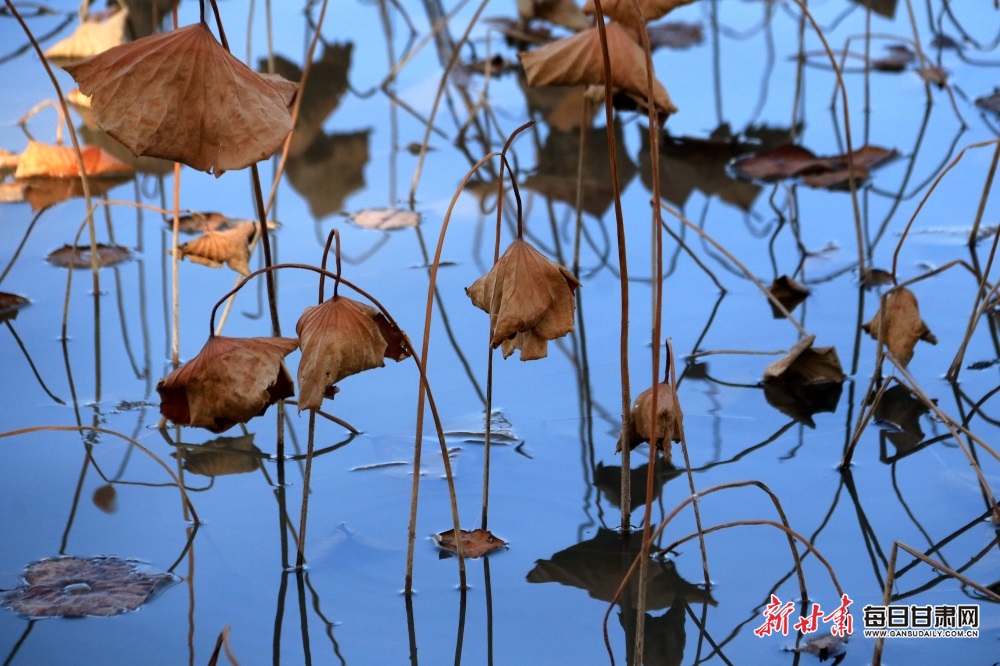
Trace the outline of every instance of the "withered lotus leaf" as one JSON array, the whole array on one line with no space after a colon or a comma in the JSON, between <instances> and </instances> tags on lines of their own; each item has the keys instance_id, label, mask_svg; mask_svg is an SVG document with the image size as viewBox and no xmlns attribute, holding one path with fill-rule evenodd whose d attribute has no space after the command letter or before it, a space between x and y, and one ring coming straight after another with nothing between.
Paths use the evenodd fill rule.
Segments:
<instances>
[{"instance_id":1,"label":"withered lotus leaf","mask_svg":"<svg viewBox=\"0 0 1000 666\"><path fill-rule=\"evenodd\" d=\"M58 42L44 52L45 58L58 62L68 62L96 55L108 49L121 44L124 40L129 10L124 7L115 7L106 12L94 13L84 18L68 37Z\"/></svg>"},{"instance_id":2,"label":"withered lotus leaf","mask_svg":"<svg viewBox=\"0 0 1000 666\"><path fill-rule=\"evenodd\" d=\"M490 343L494 349L501 345L504 358L508 357L519 348L521 361L544 358L547 354L547 342L574 331L575 289L581 284L571 272L559 264L548 259L519 237L508 248L490 272L476 280L466 291L474 305L490 314L492 334Z\"/></svg>"},{"instance_id":3,"label":"withered lotus leaf","mask_svg":"<svg viewBox=\"0 0 1000 666\"><path fill-rule=\"evenodd\" d=\"M764 370L763 379L764 383L773 383L785 386L798 386L810 384L832 383L843 383L845 376L839 358L834 347L814 347L815 335L808 335L797 342L785 356L771 364Z\"/></svg>"},{"instance_id":4,"label":"withered lotus leaf","mask_svg":"<svg viewBox=\"0 0 1000 666\"><path fill-rule=\"evenodd\" d=\"M518 54L524 68L529 86L560 85L604 85L604 65L598 29L593 27L571 36L551 42L535 50ZM647 73L645 56L641 47L620 24L612 22L605 26L611 69L611 84L616 88L623 90L641 104L645 104L647 95ZM665 116L678 111L663 85L654 77L651 98L658 113Z\"/></svg>"},{"instance_id":5,"label":"withered lotus leaf","mask_svg":"<svg viewBox=\"0 0 1000 666\"><path fill-rule=\"evenodd\" d=\"M681 440L683 415L675 392L669 383L661 382L656 386L645 390L636 397L631 413L631 432L629 436L629 445L632 450L641 443L655 442L655 447L662 452L667 461L671 461L671 448L670 441L678 442ZM651 412L654 390L656 394L656 412L655 423ZM616 447L616 453L622 450L621 437Z\"/></svg>"},{"instance_id":6,"label":"withered lotus leaf","mask_svg":"<svg viewBox=\"0 0 1000 666\"><path fill-rule=\"evenodd\" d=\"M176 577L169 573L142 572L137 569L138 561L106 556L90 558L62 557L40 560L27 566L22 575L25 584L4 594L0 604L23 616L31 618L62 617L113 616L138 609L156 592L177 581Z\"/></svg>"},{"instance_id":7,"label":"withered lotus leaf","mask_svg":"<svg viewBox=\"0 0 1000 666\"><path fill-rule=\"evenodd\" d=\"M409 354L401 354L398 340L387 340L386 335L393 330L377 308L337 295L319 305L306 308L295 327L300 338L302 355L298 371L299 393L298 410L319 409L328 388L345 377L370 369L384 366L384 357L400 359Z\"/></svg>"},{"instance_id":8,"label":"withered lotus leaf","mask_svg":"<svg viewBox=\"0 0 1000 666\"><path fill-rule=\"evenodd\" d=\"M863 330L876 340L881 336L884 343L889 350L902 365L907 366L913 356L917 340L922 340L936 345L937 340L920 316L917 299L913 293L904 287L891 292L886 297L884 303L875 314L871 321L862 325Z\"/></svg>"},{"instance_id":9,"label":"withered lotus leaf","mask_svg":"<svg viewBox=\"0 0 1000 666\"><path fill-rule=\"evenodd\" d=\"M14 174L16 179L39 178L76 178L80 176L79 162L73 148L68 146L58 146L45 144L30 140L28 146L21 155ZM80 149L85 173L92 177L112 177L134 174L134 169L113 157L96 146L85 146Z\"/></svg>"},{"instance_id":10,"label":"withered lotus leaf","mask_svg":"<svg viewBox=\"0 0 1000 666\"><path fill-rule=\"evenodd\" d=\"M575 31L586 29L592 24L573 0L518 0L517 4L518 14L522 21L526 22L534 18L545 20L555 24L560 25Z\"/></svg>"},{"instance_id":11,"label":"withered lotus leaf","mask_svg":"<svg viewBox=\"0 0 1000 666\"><path fill-rule=\"evenodd\" d=\"M491 553L507 546L506 542L492 534L490 531L478 528L472 531L461 530L461 540L464 557L471 558L478 558ZM438 547L457 554L457 547L454 530L449 530L432 536Z\"/></svg>"},{"instance_id":12,"label":"withered lotus leaf","mask_svg":"<svg viewBox=\"0 0 1000 666\"><path fill-rule=\"evenodd\" d=\"M226 170L242 169L275 153L293 127L288 109L297 85L258 74L229 53L216 39L205 23L197 23L174 31L143 38L110 49L98 55L66 67L84 94L91 96L96 123L135 154L173 160L218 176Z\"/></svg>"},{"instance_id":13,"label":"withered lotus leaf","mask_svg":"<svg viewBox=\"0 0 1000 666\"><path fill-rule=\"evenodd\" d=\"M245 277L250 274L249 261L250 256L249 243L254 235L256 227L254 223L246 222L222 231L209 231L192 240L177 247L177 252L180 258L187 258L193 262L215 268L221 267L224 262L232 269ZM172 249L167 252L173 254Z\"/></svg>"},{"instance_id":14,"label":"withered lotus leaf","mask_svg":"<svg viewBox=\"0 0 1000 666\"><path fill-rule=\"evenodd\" d=\"M807 298L810 293L809 289L799 283L786 275L782 275L775 279L769 289L770 293L790 312ZM772 311L774 318L780 318L785 315L771 302Z\"/></svg>"},{"instance_id":15,"label":"withered lotus leaf","mask_svg":"<svg viewBox=\"0 0 1000 666\"><path fill-rule=\"evenodd\" d=\"M634 0L602 0L601 7L604 15L627 26L638 26L638 16L635 11ZM696 0L637 0L645 23L659 19L678 7L692 3ZM584 14L592 15L596 13L594 0L587 0L582 9Z\"/></svg>"},{"instance_id":16,"label":"withered lotus leaf","mask_svg":"<svg viewBox=\"0 0 1000 666\"><path fill-rule=\"evenodd\" d=\"M77 246L65 245L60 248L49 253L47 260L54 265L69 268L91 268L91 249L89 245ZM97 265L101 267L110 266L129 260L133 254L126 248L116 245L97 244Z\"/></svg>"},{"instance_id":17,"label":"withered lotus leaf","mask_svg":"<svg viewBox=\"0 0 1000 666\"><path fill-rule=\"evenodd\" d=\"M212 335L198 355L172 372L158 383L157 390L161 398L160 413L176 424L202 427L219 434L238 423L243 423L256 416L263 415L270 405L294 394L292 379L284 365L283 358L297 348L299 340L278 337L235 338Z\"/></svg>"}]
</instances>

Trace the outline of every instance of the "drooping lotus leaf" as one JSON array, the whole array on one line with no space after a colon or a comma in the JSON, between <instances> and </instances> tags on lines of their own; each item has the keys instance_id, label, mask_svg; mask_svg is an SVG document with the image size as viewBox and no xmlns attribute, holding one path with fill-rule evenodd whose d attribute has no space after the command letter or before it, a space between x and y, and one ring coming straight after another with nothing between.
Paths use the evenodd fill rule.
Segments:
<instances>
[{"instance_id":1,"label":"drooping lotus leaf","mask_svg":"<svg viewBox=\"0 0 1000 666\"><path fill-rule=\"evenodd\" d=\"M868 323L863 324L862 328L874 339L878 339L881 333L883 343L902 365L906 366L912 358L917 341L922 340L936 345L937 339L921 318L916 297L911 291L905 288L900 288L886 295L883 304Z\"/></svg>"},{"instance_id":2,"label":"drooping lotus leaf","mask_svg":"<svg viewBox=\"0 0 1000 666\"><path fill-rule=\"evenodd\" d=\"M134 153L178 161L196 169L220 175L227 170L242 169L274 154L292 129L289 107L298 86L284 79L259 75L233 56L218 42L205 23L199 23L127 43L66 67L84 94L92 96L93 115L98 125Z\"/></svg>"},{"instance_id":3,"label":"drooping lotus leaf","mask_svg":"<svg viewBox=\"0 0 1000 666\"><path fill-rule=\"evenodd\" d=\"M511 355L515 349L521 350L521 361L544 358L547 354L547 342L573 331L575 302L574 291L580 284L574 275L564 267L548 259L520 237L511 244L490 272L476 280L466 291L474 305L490 314L492 329L491 346L495 348L502 345L502 351L505 358Z\"/></svg>"},{"instance_id":4,"label":"drooping lotus leaf","mask_svg":"<svg viewBox=\"0 0 1000 666\"><path fill-rule=\"evenodd\" d=\"M629 439L630 450L642 443L655 443L655 447L662 452L668 463L671 459L671 441L678 442L682 439L682 424L683 416L675 392L669 383L661 382L656 386L645 390L636 397L631 413L632 428ZM655 423L651 413L654 391L656 395L656 410ZM620 439L615 450L622 451L622 443Z\"/></svg>"},{"instance_id":5,"label":"drooping lotus leaf","mask_svg":"<svg viewBox=\"0 0 1000 666\"><path fill-rule=\"evenodd\" d=\"M138 561L102 556L90 558L62 557L41 560L28 565L21 576L25 584L4 594L0 604L23 616L31 618L104 616L112 616L138 609L154 594L178 580L173 574L138 571Z\"/></svg>"}]
</instances>

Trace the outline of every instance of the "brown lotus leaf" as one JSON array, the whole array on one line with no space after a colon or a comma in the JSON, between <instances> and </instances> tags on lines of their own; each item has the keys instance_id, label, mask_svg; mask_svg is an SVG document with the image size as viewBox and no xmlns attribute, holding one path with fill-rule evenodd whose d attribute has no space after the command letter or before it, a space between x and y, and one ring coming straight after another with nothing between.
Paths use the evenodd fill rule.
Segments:
<instances>
[{"instance_id":1,"label":"brown lotus leaf","mask_svg":"<svg viewBox=\"0 0 1000 666\"><path fill-rule=\"evenodd\" d=\"M16 179L43 178L61 179L66 178L76 178L80 176L79 162L75 151L72 147L43 144L32 140L20 157L15 174ZM85 173L91 177L111 177L129 175L135 173L133 168L121 162L99 148L94 146L85 146L80 149Z\"/></svg>"},{"instance_id":2,"label":"brown lotus leaf","mask_svg":"<svg viewBox=\"0 0 1000 666\"><path fill-rule=\"evenodd\" d=\"M555 24L560 25L574 31L584 30L591 26L591 22L574 0L517 0L518 16L525 22L535 18L548 21Z\"/></svg>"},{"instance_id":3,"label":"brown lotus leaf","mask_svg":"<svg viewBox=\"0 0 1000 666\"><path fill-rule=\"evenodd\" d=\"M156 385L161 399L160 413L176 424L202 427L218 434L238 423L244 423L256 416L263 415L271 404L295 394L292 379L284 365L283 358L298 347L298 340L278 337L234 338L212 335L197 356L172 372Z\"/></svg>"},{"instance_id":4,"label":"brown lotus leaf","mask_svg":"<svg viewBox=\"0 0 1000 666\"><path fill-rule=\"evenodd\" d=\"M232 219L221 213L212 211L206 212L198 212L196 211L189 214L180 215L178 219L178 230L183 233L202 233L212 231L223 231L230 228L230 223ZM173 219L168 217L165 222L170 228L173 224Z\"/></svg>"},{"instance_id":5,"label":"brown lotus leaf","mask_svg":"<svg viewBox=\"0 0 1000 666\"><path fill-rule=\"evenodd\" d=\"M0 292L0 321L4 321L16 318L17 312L30 303L29 299L20 295L4 292Z\"/></svg>"},{"instance_id":6,"label":"brown lotus leaf","mask_svg":"<svg viewBox=\"0 0 1000 666\"><path fill-rule=\"evenodd\" d=\"M138 609L156 592L177 581L176 577L169 573L142 572L137 569L137 560L127 560L114 557L102 556L91 558L60 557L40 560L27 566L22 575L24 584L4 594L0 604L27 618L105 616L113 616Z\"/></svg>"},{"instance_id":7,"label":"brown lotus leaf","mask_svg":"<svg viewBox=\"0 0 1000 666\"><path fill-rule=\"evenodd\" d=\"M220 175L227 170L244 168L274 154L292 129L288 108L297 86L292 82L260 76L226 51L203 22L180 29L136 40L66 67L83 93L92 97L93 114L98 125L134 153L181 162L196 169Z\"/></svg>"},{"instance_id":8,"label":"brown lotus leaf","mask_svg":"<svg viewBox=\"0 0 1000 666\"><path fill-rule=\"evenodd\" d=\"M223 231L209 231L192 240L177 247L177 253L180 258L187 258L193 262L214 268L220 268L224 263L244 277L250 274L249 262L250 254L249 244L256 230L256 225L249 221ZM172 250L166 251L172 255Z\"/></svg>"},{"instance_id":9,"label":"brown lotus leaf","mask_svg":"<svg viewBox=\"0 0 1000 666\"><path fill-rule=\"evenodd\" d=\"M635 9L634 0L602 0L601 7L604 15L626 26L635 27L639 22ZM639 7L643 18L646 23L659 19L678 7L692 3L696 0L638 0ZM590 15L596 14L595 0L587 0L582 9L583 13Z\"/></svg>"},{"instance_id":10,"label":"brown lotus leaf","mask_svg":"<svg viewBox=\"0 0 1000 666\"><path fill-rule=\"evenodd\" d=\"M129 12L126 8L120 8L116 6L105 12L91 14L81 21L71 35L55 44L44 52L45 57L58 63L66 63L93 56L103 52L110 48L122 44L125 38L125 30Z\"/></svg>"},{"instance_id":11,"label":"brown lotus leaf","mask_svg":"<svg viewBox=\"0 0 1000 666\"><path fill-rule=\"evenodd\" d=\"M506 542L495 536L489 531L478 528L472 531L461 530L461 541L464 558L478 558L491 553L507 546ZM432 536L439 547L453 553L457 553L457 546L453 529Z\"/></svg>"},{"instance_id":12,"label":"brown lotus leaf","mask_svg":"<svg viewBox=\"0 0 1000 666\"><path fill-rule=\"evenodd\" d=\"M770 182L789 177L802 177L805 183L815 188L831 188L846 185L852 173L856 181L866 179L870 171L899 155L895 150L868 145L862 146L851 153L828 157L818 157L806 148L788 143L777 148L738 158L731 163L732 170L742 177Z\"/></svg>"},{"instance_id":13,"label":"brown lotus leaf","mask_svg":"<svg viewBox=\"0 0 1000 666\"><path fill-rule=\"evenodd\" d=\"M826 383L843 383L845 376L835 347L812 347L816 335L808 335L797 342L785 356L771 364L764 370L763 379L764 383L773 383L785 386L793 386Z\"/></svg>"},{"instance_id":14,"label":"brown lotus leaf","mask_svg":"<svg viewBox=\"0 0 1000 666\"><path fill-rule=\"evenodd\" d=\"M591 27L572 36L551 42L535 50L518 54L524 68L529 86L558 85L604 85L604 62L601 48L598 27ZM617 23L611 22L605 26L611 69L611 86L625 92L641 105L645 105L647 96L647 72L644 52L627 30ZM664 117L677 111L663 85L654 77L651 97L656 111Z\"/></svg>"},{"instance_id":15,"label":"brown lotus leaf","mask_svg":"<svg viewBox=\"0 0 1000 666\"><path fill-rule=\"evenodd\" d=\"M805 300L810 293L808 289L793 279L786 275L782 275L775 279L769 289L770 293L777 299L786 310L790 312ZM774 318L781 318L785 315L771 302L772 311Z\"/></svg>"},{"instance_id":16,"label":"brown lotus leaf","mask_svg":"<svg viewBox=\"0 0 1000 666\"><path fill-rule=\"evenodd\" d=\"M523 239L517 238L490 271L465 290L474 305L490 314L492 348L502 347L503 357L508 358L516 348L521 350L521 361L544 358L547 354L547 341L560 337L574 330L575 290L581 283L563 266L546 258Z\"/></svg>"},{"instance_id":17,"label":"brown lotus leaf","mask_svg":"<svg viewBox=\"0 0 1000 666\"><path fill-rule=\"evenodd\" d=\"M321 304L306 308L295 327L301 342L302 356L298 370L299 394L298 409L320 409L325 392L334 384L346 377L370 369L384 366L384 357L393 358L398 361L410 355L403 345L403 333L387 321L378 309L342 296L335 296Z\"/></svg>"},{"instance_id":18,"label":"brown lotus leaf","mask_svg":"<svg viewBox=\"0 0 1000 666\"><path fill-rule=\"evenodd\" d=\"M935 85L940 88L944 88L947 84L949 76L949 72L940 66L928 65L918 68L917 72L921 79L928 83Z\"/></svg>"},{"instance_id":19,"label":"brown lotus leaf","mask_svg":"<svg viewBox=\"0 0 1000 666\"><path fill-rule=\"evenodd\" d=\"M114 486L109 483L99 487L93 492L92 500L95 506L105 513L112 514L117 511L117 504L116 499L117 495Z\"/></svg>"},{"instance_id":20,"label":"brown lotus leaf","mask_svg":"<svg viewBox=\"0 0 1000 666\"><path fill-rule=\"evenodd\" d=\"M912 359L917 341L922 340L936 345L937 340L920 316L917 299L911 291L905 288L900 288L888 293L879 309L870 321L862 325L863 330L876 340L881 336L883 342L896 359L905 367Z\"/></svg>"},{"instance_id":21,"label":"brown lotus leaf","mask_svg":"<svg viewBox=\"0 0 1000 666\"><path fill-rule=\"evenodd\" d=\"M894 280L891 273L882 269L874 268L866 268L861 270L859 277L859 282L868 289L878 286L882 286L892 284Z\"/></svg>"},{"instance_id":22,"label":"brown lotus leaf","mask_svg":"<svg viewBox=\"0 0 1000 666\"><path fill-rule=\"evenodd\" d=\"M645 390L636 397L631 413L631 432L629 436L630 451L641 443L655 442L656 449L662 451L665 459L669 462L671 458L671 442L681 442L683 415L675 392L669 383L661 382L656 386ZM654 391L656 392L656 412L655 425L652 413L652 406ZM616 447L616 452L622 451L622 442L620 437Z\"/></svg>"},{"instance_id":23,"label":"brown lotus leaf","mask_svg":"<svg viewBox=\"0 0 1000 666\"><path fill-rule=\"evenodd\" d=\"M76 246L65 245L62 247L49 253L46 260L57 266L72 268L91 268L91 249L90 245ZM113 265L131 259L131 252L125 247L114 245L97 244L97 265L101 267Z\"/></svg>"},{"instance_id":24,"label":"brown lotus leaf","mask_svg":"<svg viewBox=\"0 0 1000 666\"><path fill-rule=\"evenodd\" d=\"M842 189L848 186L850 176L853 172L856 181L866 180L870 175L870 170L892 159L898 155L897 151L866 145L850 153L830 158L836 162L838 166L828 172L809 174L803 176L803 183L815 188Z\"/></svg>"}]
</instances>

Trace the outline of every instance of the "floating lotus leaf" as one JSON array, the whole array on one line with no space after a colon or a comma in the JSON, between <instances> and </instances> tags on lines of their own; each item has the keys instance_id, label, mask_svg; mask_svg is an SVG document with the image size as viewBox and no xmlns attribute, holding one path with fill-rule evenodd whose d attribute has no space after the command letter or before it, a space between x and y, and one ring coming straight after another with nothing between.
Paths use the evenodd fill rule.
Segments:
<instances>
[{"instance_id":1,"label":"floating lotus leaf","mask_svg":"<svg viewBox=\"0 0 1000 666\"><path fill-rule=\"evenodd\" d=\"M297 85L280 78L260 76L226 51L203 22L127 43L67 67L83 93L91 96L95 122L134 153L182 162L196 169L220 175L227 170L244 168L274 154L293 128L287 106L292 102Z\"/></svg>"},{"instance_id":2,"label":"floating lotus leaf","mask_svg":"<svg viewBox=\"0 0 1000 666\"><path fill-rule=\"evenodd\" d=\"M249 261L250 256L249 243L254 235L257 226L253 223L246 222L222 231L208 231L193 240L178 246L177 253L180 258L187 258L193 262L214 268L221 267L224 263L240 274L246 276L250 274ZM172 254L172 250L167 251Z\"/></svg>"},{"instance_id":3,"label":"floating lotus leaf","mask_svg":"<svg viewBox=\"0 0 1000 666\"><path fill-rule=\"evenodd\" d=\"M464 558L478 558L506 547L506 542L495 536L489 531L478 528L472 531L461 530L461 540ZM457 546L453 530L449 530L432 536L440 548L457 554Z\"/></svg>"},{"instance_id":4,"label":"floating lotus leaf","mask_svg":"<svg viewBox=\"0 0 1000 666\"><path fill-rule=\"evenodd\" d=\"M772 383L784 386L798 386L807 384L842 383L845 377L839 358L834 347L812 347L816 335L809 335L798 341L783 358L769 365L762 376L765 383Z\"/></svg>"},{"instance_id":5,"label":"floating lotus leaf","mask_svg":"<svg viewBox=\"0 0 1000 666\"><path fill-rule=\"evenodd\" d=\"M474 305L490 314L492 331L491 344L494 349L501 345L505 359L516 349L520 349L522 361L544 358L547 354L547 342L573 331L575 302L574 291L581 283L566 268L546 258L523 239L517 238L491 270L465 290Z\"/></svg>"},{"instance_id":6,"label":"floating lotus leaf","mask_svg":"<svg viewBox=\"0 0 1000 666\"><path fill-rule=\"evenodd\" d=\"M112 616L139 609L154 593L179 580L170 573L138 572L136 560L125 560L114 557L99 557L89 558L61 557L42 560L28 565L21 576L25 584L3 595L0 604L23 616L32 618L103 616Z\"/></svg>"},{"instance_id":7,"label":"floating lotus leaf","mask_svg":"<svg viewBox=\"0 0 1000 666\"><path fill-rule=\"evenodd\" d=\"M78 246L65 245L46 256L48 261L57 266L73 268L91 268L91 249L90 245ZM113 245L97 244L97 263L99 267L111 266L131 259L131 253L128 249L121 246Z\"/></svg>"},{"instance_id":8,"label":"floating lotus leaf","mask_svg":"<svg viewBox=\"0 0 1000 666\"><path fill-rule=\"evenodd\" d=\"M366 209L353 214L350 219L361 228L385 231L415 227L420 223L420 214L409 210L390 208Z\"/></svg>"},{"instance_id":9,"label":"floating lotus leaf","mask_svg":"<svg viewBox=\"0 0 1000 666\"><path fill-rule=\"evenodd\" d=\"M775 279L769 289L770 293L775 297L789 313L806 299L810 292L806 287L786 275L782 275ZM773 317L777 319L785 316L774 304L769 302L771 305Z\"/></svg>"},{"instance_id":10,"label":"floating lotus leaf","mask_svg":"<svg viewBox=\"0 0 1000 666\"><path fill-rule=\"evenodd\" d=\"M16 318L18 311L30 303L29 299L20 295L4 292L0 292L0 321L4 321Z\"/></svg>"},{"instance_id":11,"label":"floating lotus leaf","mask_svg":"<svg viewBox=\"0 0 1000 666\"><path fill-rule=\"evenodd\" d=\"M278 337L234 338L212 335L197 356L175 370L157 384L157 390L161 398L160 412L176 424L202 427L217 433L225 431L234 425L264 414L270 405L295 393L292 381L282 359L298 347L298 340Z\"/></svg>"},{"instance_id":12,"label":"floating lotus leaf","mask_svg":"<svg viewBox=\"0 0 1000 666\"><path fill-rule=\"evenodd\" d=\"M880 330L883 342L896 359L904 366L908 365L913 356L917 341L922 340L936 345L937 340L920 316L917 299L911 291L905 288L900 288L889 293L885 298L884 303L869 322L862 325L863 330L876 340L880 337Z\"/></svg>"}]
</instances>

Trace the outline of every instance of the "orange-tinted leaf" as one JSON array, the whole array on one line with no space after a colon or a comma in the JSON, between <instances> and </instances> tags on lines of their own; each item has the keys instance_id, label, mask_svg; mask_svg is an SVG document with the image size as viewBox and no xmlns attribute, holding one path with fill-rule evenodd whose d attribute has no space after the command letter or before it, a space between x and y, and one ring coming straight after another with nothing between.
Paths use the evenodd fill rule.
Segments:
<instances>
[{"instance_id":1,"label":"orange-tinted leaf","mask_svg":"<svg viewBox=\"0 0 1000 666\"><path fill-rule=\"evenodd\" d=\"M79 162L73 148L66 146L56 146L29 141L29 145L21 155L14 176L19 179L38 178L74 178L80 176ZM94 177L131 175L135 172L133 168L119 161L97 147L85 146L80 149L85 172L89 176Z\"/></svg>"},{"instance_id":2,"label":"orange-tinted leaf","mask_svg":"<svg viewBox=\"0 0 1000 666\"><path fill-rule=\"evenodd\" d=\"M529 86L558 85L604 85L604 64L597 26L568 37L552 42L532 51L518 53L524 67ZM640 104L644 104L647 96L647 75L645 55L639 45L622 26L613 22L606 25L606 34L611 67L611 85L629 94ZM658 113L665 116L677 111L663 85L654 77L651 98Z\"/></svg>"},{"instance_id":3,"label":"orange-tinted leaf","mask_svg":"<svg viewBox=\"0 0 1000 666\"><path fill-rule=\"evenodd\" d=\"M292 381L282 359L298 346L298 340L277 337L239 338L212 336L196 357L175 370L157 384L157 390L161 398L160 412L177 425L189 425L206 428L214 432L223 432L237 423L244 423L254 417L263 415L271 404L294 394Z\"/></svg>"},{"instance_id":4,"label":"orange-tinted leaf","mask_svg":"<svg viewBox=\"0 0 1000 666\"><path fill-rule=\"evenodd\" d=\"M8 175L15 173L20 159L20 155L0 149L0 178L6 177Z\"/></svg>"},{"instance_id":5,"label":"orange-tinted leaf","mask_svg":"<svg viewBox=\"0 0 1000 666\"><path fill-rule=\"evenodd\" d=\"M472 531L461 530L461 540L464 557L471 558L478 558L491 553L507 546L506 542L486 530L478 528ZM457 553L457 547L453 529L432 536L439 547L450 552Z\"/></svg>"},{"instance_id":6,"label":"orange-tinted leaf","mask_svg":"<svg viewBox=\"0 0 1000 666\"><path fill-rule=\"evenodd\" d=\"M23 187L23 196L30 204L33 211L38 211L69 199L83 196L83 187L81 178L30 178L17 180L17 184ZM101 196L121 184L130 180L132 176L106 176L89 180L89 191L91 196Z\"/></svg>"},{"instance_id":7,"label":"orange-tinted leaf","mask_svg":"<svg viewBox=\"0 0 1000 666\"><path fill-rule=\"evenodd\" d=\"M384 320L381 328L376 320L383 315L376 308L341 296L336 296L321 304L306 308L295 327L301 341L302 357L299 365L298 376L300 395L298 404L299 410L320 408L325 393L330 386L346 377L366 370L383 366L389 345L382 332L382 328L392 329Z\"/></svg>"},{"instance_id":8,"label":"orange-tinted leaf","mask_svg":"<svg viewBox=\"0 0 1000 666\"><path fill-rule=\"evenodd\" d=\"M191 241L178 246L177 252L181 258L187 258L193 262L215 268L221 267L224 262L233 270L245 276L250 274L249 263L249 242L253 238L256 228L255 224L246 222L224 231L209 231Z\"/></svg>"},{"instance_id":9,"label":"orange-tinted leaf","mask_svg":"<svg viewBox=\"0 0 1000 666\"><path fill-rule=\"evenodd\" d=\"M886 295L884 302L884 313L881 305L871 321L862 325L863 330L876 340L881 335L883 342L896 359L905 367L912 358L917 341L923 340L936 345L937 340L920 316L917 299L913 293L905 288L900 288Z\"/></svg>"},{"instance_id":10,"label":"orange-tinted leaf","mask_svg":"<svg viewBox=\"0 0 1000 666\"><path fill-rule=\"evenodd\" d=\"M291 120L287 107L294 97L295 84L262 77L227 52L203 22L127 43L66 68L85 95L90 95L96 123L138 156L145 155L183 162L193 168L221 175L224 170L242 169L275 153L291 130Z\"/></svg>"},{"instance_id":11,"label":"orange-tinted leaf","mask_svg":"<svg viewBox=\"0 0 1000 666\"><path fill-rule=\"evenodd\" d=\"M125 38L125 30L128 17L128 9L113 7L110 11L91 14L81 21L70 36L58 42L44 52L45 57L58 63L66 63L93 56L103 52L110 48L122 44Z\"/></svg>"},{"instance_id":12,"label":"orange-tinted leaf","mask_svg":"<svg viewBox=\"0 0 1000 666\"><path fill-rule=\"evenodd\" d=\"M56 266L75 268L91 268L91 249L89 245L77 246L64 245L63 247L52 252L47 257L48 261ZM102 267L116 264L131 259L131 253L128 249L121 246L97 244L97 264Z\"/></svg>"},{"instance_id":13,"label":"orange-tinted leaf","mask_svg":"<svg viewBox=\"0 0 1000 666\"><path fill-rule=\"evenodd\" d=\"M631 413L630 450L642 443L655 442L656 449L662 452L665 459L671 461L671 442L681 442L683 415L674 390L668 383L662 382L655 387L647 389L636 397ZM656 393L656 410L655 425L652 413L652 406L654 389ZM620 437L616 447L616 452L623 450Z\"/></svg>"},{"instance_id":14,"label":"orange-tinted leaf","mask_svg":"<svg viewBox=\"0 0 1000 666\"><path fill-rule=\"evenodd\" d=\"M492 334L491 344L494 349L501 345L504 357L510 356L515 349L521 349L521 361L543 358L547 355L547 341L560 337L574 330L575 289L581 284L566 268L546 258L520 237L512 243L489 273L481 277L465 290L473 304L490 314Z\"/></svg>"}]
</instances>

